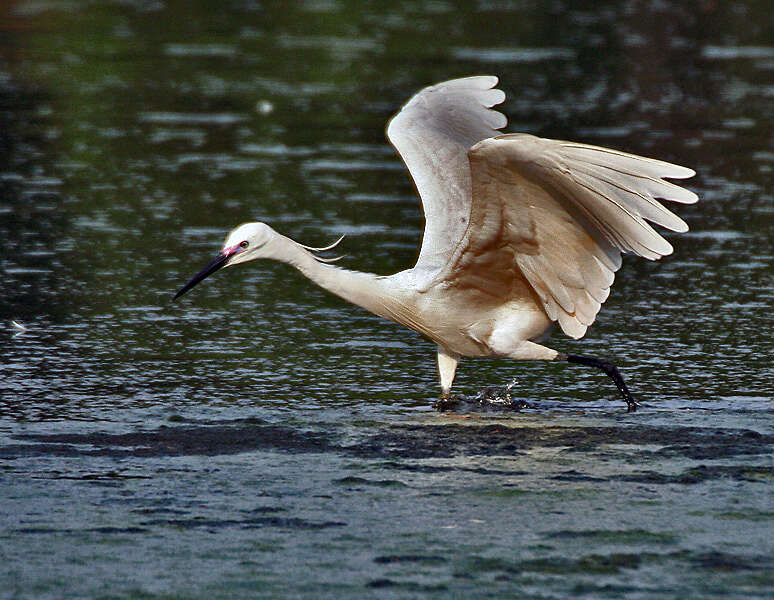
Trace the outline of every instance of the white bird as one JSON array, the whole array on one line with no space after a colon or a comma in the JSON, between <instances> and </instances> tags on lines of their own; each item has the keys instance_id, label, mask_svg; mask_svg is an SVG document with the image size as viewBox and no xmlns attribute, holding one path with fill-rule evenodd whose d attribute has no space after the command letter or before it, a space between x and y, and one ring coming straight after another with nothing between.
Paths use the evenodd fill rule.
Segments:
<instances>
[{"instance_id":1,"label":"white bird","mask_svg":"<svg viewBox=\"0 0 774 600\"><path fill-rule=\"evenodd\" d=\"M176 293L175 300L217 269L261 258L287 262L324 289L371 312L413 329L436 343L443 407L447 404L460 357L507 357L517 360L559 360L599 367L613 379L632 412L637 406L615 365L608 360L564 354L542 344L556 323L570 338L582 338L606 299L625 251L654 261L672 252L672 247L646 220L678 233L688 231L686 223L657 200L694 204L699 198L693 192L663 180L688 178L696 174L689 168L605 148L573 142L545 139L522 133L500 134L507 117L491 108L506 99L494 76L473 76L426 87L409 100L387 125L387 136L407 166L421 200L426 223L416 266L387 277L335 267L313 253L336 247L310 248L283 236L264 223L243 223L229 234L219 255Z\"/></svg>"}]
</instances>

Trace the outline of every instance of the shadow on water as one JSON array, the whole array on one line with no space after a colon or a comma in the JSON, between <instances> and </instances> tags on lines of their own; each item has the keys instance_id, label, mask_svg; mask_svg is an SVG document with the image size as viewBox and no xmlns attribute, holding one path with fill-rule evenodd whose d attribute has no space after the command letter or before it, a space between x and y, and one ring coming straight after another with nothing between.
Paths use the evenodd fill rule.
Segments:
<instances>
[{"instance_id":1,"label":"shadow on water","mask_svg":"<svg viewBox=\"0 0 774 600\"><path fill-rule=\"evenodd\" d=\"M517 586L539 593L542 585L588 595L669 594L676 589L688 590L703 580L714 589L770 585L773 560L765 553L726 546L712 548L717 531L732 526L759 538L774 518L763 500L774 479L771 457L774 436L744 427L660 425L612 416L606 424L548 423L533 414L431 415L429 421L404 423L367 421L291 425L258 419L192 421L176 418L172 424L123 433L14 433L0 447L4 477L24 476L28 487L74 486L102 511L121 509L122 519L100 525L53 504L56 519L27 514L6 533L34 544L51 538L83 543L127 544L133 539L186 539L193 535L206 553L248 553L263 572L272 572L277 551L302 553L306 567L322 574L335 568L341 580L335 588L345 595L366 589L430 595L485 585L504 590ZM677 524L662 508L678 499L693 507ZM746 485L745 502L707 502L707 496L734 496L739 485ZM653 583L653 570L678 579ZM519 551L500 552L503 544L516 544ZM355 557L349 550L354 544L363 548ZM299 548L296 535L308 536ZM381 532L375 540L367 530Z\"/></svg>"},{"instance_id":2,"label":"shadow on water","mask_svg":"<svg viewBox=\"0 0 774 600\"><path fill-rule=\"evenodd\" d=\"M289 453L333 453L365 459L394 460L393 468L420 469L411 460L475 455L494 456L516 456L543 448L559 448L568 453L596 453L608 446L628 446L616 455L639 464L648 459L675 459L712 460L742 456L767 456L772 450L774 435L766 435L752 430L704 427L636 425L599 427L545 426L521 426L510 424L461 425L451 424L383 424L379 427L369 426L354 444L345 442L343 438L354 435L349 429L345 434L333 425L321 431L300 430L255 419L225 423L214 422L159 427L155 430L126 433L15 434L11 438L23 443L0 445L0 457L9 460L23 457L52 455L65 457L90 456L149 458L163 456L217 456L262 450ZM718 477L756 480L773 474L771 467L698 466L679 475L669 476L651 472L625 476L631 481L694 483Z\"/></svg>"}]
</instances>

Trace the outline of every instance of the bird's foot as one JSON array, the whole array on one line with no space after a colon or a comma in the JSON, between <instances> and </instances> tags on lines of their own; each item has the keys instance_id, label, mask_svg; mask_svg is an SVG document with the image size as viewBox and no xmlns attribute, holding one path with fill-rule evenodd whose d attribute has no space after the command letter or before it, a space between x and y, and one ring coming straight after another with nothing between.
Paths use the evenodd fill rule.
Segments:
<instances>
[{"instance_id":1,"label":"bird's foot","mask_svg":"<svg viewBox=\"0 0 774 600\"><path fill-rule=\"evenodd\" d=\"M627 388L626 393L621 392L627 404L627 413L636 412L639 406L640 406L638 402L634 400L634 398L629 394Z\"/></svg>"},{"instance_id":2,"label":"bird's foot","mask_svg":"<svg viewBox=\"0 0 774 600\"><path fill-rule=\"evenodd\" d=\"M634 399L620 373L614 363L606 359L601 359L572 355L566 355L566 361L573 363L597 367L607 374L614 382L627 404L627 412L635 412L639 405Z\"/></svg>"},{"instance_id":3,"label":"bird's foot","mask_svg":"<svg viewBox=\"0 0 774 600\"><path fill-rule=\"evenodd\" d=\"M454 409L460 406L462 402L462 398L457 395L446 394L439 399L433 403L433 408L440 412Z\"/></svg>"},{"instance_id":4,"label":"bird's foot","mask_svg":"<svg viewBox=\"0 0 774 600\"><path fill-rule=\"evenodd\" d=\"M600 367L608 376L612 378L624 399L627 404L627 412L635 412L639 405L634 399L620 373L614 363L603 358L600 362Z\"/></svg>"}]
</instances>

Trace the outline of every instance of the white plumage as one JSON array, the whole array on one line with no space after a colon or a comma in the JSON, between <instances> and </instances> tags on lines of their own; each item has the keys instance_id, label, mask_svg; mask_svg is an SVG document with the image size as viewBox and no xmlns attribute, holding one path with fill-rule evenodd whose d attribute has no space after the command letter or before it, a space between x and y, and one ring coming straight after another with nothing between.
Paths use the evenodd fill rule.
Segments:
<instances>
[{"instance_id":1,"label":"white plumage","mask_svg":"<svg viewBox=\"0 0 774 600\"><path fill-rule=\"evenodd\" d=\"M611 149L523 134L499 134L508 121L503 114L491 108L505 100L494 76L476 76L441 83L418 92L389 122L386 135L404 161L421 198L426 224L417 263L413 268L387 277L352 271L322 263L311 251L261 223L244 224L230 233L219 257L178 292L176 298L218 268L263 257L290 263L320 286L366 309L418 331L438 344L438 360L443 396L448 397L458 361L463 356L501 356L516 359L553 360L558 358L599 367L614 379L632 411L636 406L616 368L609 361L562 354L540 344L556 321L568 336L581 339L607 298L624 251L654 260L671 253L673 248L647 221L677 232L688 231L685 222L662 205L659 199L688 204L699 200L694 193L664 180L693 177L692 169Z\"/></svg>"}]
</instances>

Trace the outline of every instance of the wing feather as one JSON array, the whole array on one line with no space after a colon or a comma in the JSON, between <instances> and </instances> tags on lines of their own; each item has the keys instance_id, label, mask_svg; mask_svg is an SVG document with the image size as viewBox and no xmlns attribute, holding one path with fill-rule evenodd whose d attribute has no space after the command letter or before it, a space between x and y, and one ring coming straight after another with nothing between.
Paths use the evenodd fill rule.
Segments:
<instances>
[{"instance_id":1,"label":"wing feather","mask_svg":"<svg viewBox=\"0 0 774 600\"><path fill-rule=\"evenodd\" d=\"M450 255L461 239L467 227L471 200L470 168L467 153L472 146L481 140L497 135L507 122L506 116L490 108L504 101L505 94L494 87L499 80L493 76L476 76L448 81L425 88L411 98L389 122L386 129L387 137L406 165L421 199L426 224L416 268L427 272L429 278L446 265Z\"/></svg>"},{"instance_id":2,"label":"wing feather","mask_svg":"<svg viewBox=\"0 0 774 600\"><path fill-rule=\"evenodd\" d=\"M662 179L691 177L694 172L688 168L600 147L538 138L527 134L508 134L478 142L469 152L472 193L469 225L449 264L446 277L451 285L469 285L469 274L475 273L475 285L485 291L488 282L499 282L490 289L502 290L503 283L521 277L529 283L549 317L558 322L565 333L574 338L582 337L607 298L623 252L630 252L654 260L672 252L672 246L649 225L647 220L677 232L688 230L685 222L660 204L659 199L685 203L695 202L698 198L694 193ZM498 252L511 258L510 269L494 255Z\"/></svg>"}]
</instances>

